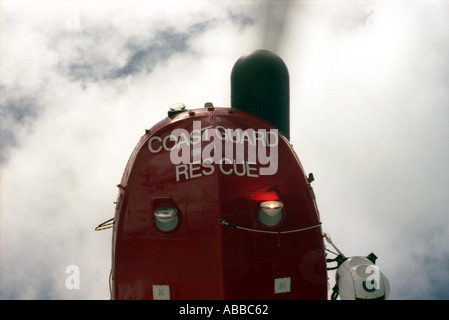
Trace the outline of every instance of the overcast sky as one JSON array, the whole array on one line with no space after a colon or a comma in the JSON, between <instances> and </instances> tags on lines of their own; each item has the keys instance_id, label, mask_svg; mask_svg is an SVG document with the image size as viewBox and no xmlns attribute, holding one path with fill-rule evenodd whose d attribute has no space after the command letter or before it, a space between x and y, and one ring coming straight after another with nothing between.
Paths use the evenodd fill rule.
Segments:
<instances>
[{"instance_id":1,"label":"overcast sky","mask_svg":"<svg viewBox=\"0 0 449 320\"><path fill-rule=\"evenodd\" d=\"M289 68L291 84L291 140L306 172L314 172L313 184L324 229L346 256L367 255L373 251L378 257L377 264L389 279L392 299L449 299L449 88L449 1L277 1L268 9L264 1L1 1L0 108L0 299L109 299L108 278L111 265L111 230L95 232L94 227L113 216L117 187L130 153L145 130L164 118L171 103L184 102L188 108L199 108L210 100L218 107L230 107L230 74L233 64L241 55L260 48L273 50L283 58ZM80 272L80 288L68 290L66 267L77 265Z\"/></svg>"}]
</instances>

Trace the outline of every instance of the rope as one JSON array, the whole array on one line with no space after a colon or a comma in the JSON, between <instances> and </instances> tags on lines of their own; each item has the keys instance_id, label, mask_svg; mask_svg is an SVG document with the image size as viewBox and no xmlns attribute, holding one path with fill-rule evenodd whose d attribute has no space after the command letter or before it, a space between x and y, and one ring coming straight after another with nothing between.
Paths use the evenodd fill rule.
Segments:
<instances>
[{"instance_id":1,"label":"rope","mask_svg":"<svg viewBox=\"0 0 449 320\"><path fill-rule=\"evenodd\" d=\"M285 231L274 231L262 230L254 229L238 226L234 224L228 222L223 219L219 219L218 222L219 224L247 231L254 232L264 233L280 235L281 234L286 234L291 233L300 232L315 228L321 226L321 222L316 225L304 228L291 230Z\"/></svg>"},{"instance_id":2,"label":"rope","mask_svg":"<svg viewBox=\"0 0 449 320\"><path fill-rule=\"evenodd\" d=\"M323 236L326 241L338 252L336 253L326 248L326 251L330 252L336 255L338 255L333 259L326 259L326 263L330 263L335 262L337 266L331 267L327 267L328 271L332 270L336 270L340 267L343 262L347 260L347 258L336 246L332 241L330 235L324 232ZM340 274L336 273L335 285L332 289L331 300L335 300L338 298L339 294L339 290L338 281L339 275Z\"/></svg>"},{"instance_id":3,"label":"rope","mask_svg":"<svg viewBox=\"0 0 449 320\"><path fill-rule=\"evenodd\" d=\"M345 257L343 253L338 249L332 241L330 235L329 235L326 233L324 233L323 236L326 240L337 252L337 253L343 257Z\"/></svg>"},{"instance_id":4,"label":"rope","mask_svg":"<svg viewBox=\"0 0 449 320\"><path fill-rule=\"evenodd\" d=\"M102 223L95 228L95 231L99 231L111 228L114 226L114 218L112 218Z\"/></svg>"}]
</instances>

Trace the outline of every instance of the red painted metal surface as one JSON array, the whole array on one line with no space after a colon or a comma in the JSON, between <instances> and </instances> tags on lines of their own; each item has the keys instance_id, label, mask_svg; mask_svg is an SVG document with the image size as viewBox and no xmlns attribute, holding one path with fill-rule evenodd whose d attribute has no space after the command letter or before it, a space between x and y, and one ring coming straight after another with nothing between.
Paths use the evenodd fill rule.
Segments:
<instances>
[{"instance_id":1,"label":"red painted metal surface","mask_svg":"<svg viewBox=\"0 0 449 320\"><path fill-rule=\"evenodd\" d=\"M167 138L175 128L183 128L192 133L194 121L201 121L201 128L240 129L274 129L270 124L248 113L225 108L204 108L182 113L176 116L162 120L141 138L130 158L121 181L113 234L112 299L327 299L327 279L324 249L319 216L310 188L300 163L288 141L280 133L278 143L278 169L275 175L259 175L261 163L236 165L226 162L222 164L172 164L169 148L175 143ZM284 205L281 222L273 227L268 227L261 222L258 216L259 205L262 200L271 200L277 197ZM171 232L161 232L155 224L154 209L168 205L178 209L179 225ZM284 231L303 229L313 227L307 230L289 233ZM232 224L228 225L217 223L220 219ZM202 141L203 148L208 145L210 141ZM234 224L248 229L234 228Z\"/></svg>"}]
</instances>

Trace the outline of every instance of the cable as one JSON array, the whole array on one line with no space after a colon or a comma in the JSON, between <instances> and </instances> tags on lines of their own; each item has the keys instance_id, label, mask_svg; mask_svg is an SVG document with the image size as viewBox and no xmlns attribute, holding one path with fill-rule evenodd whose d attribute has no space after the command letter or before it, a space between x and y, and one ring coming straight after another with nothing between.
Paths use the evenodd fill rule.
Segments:
<instances>
[{"instance_id":1,"label":"cable","mask_svg":"<svg viewBox=\"0 0 449 320\"><path fill-rule=\"evenodd\" d=\"M114 226L114 222L115 224L114 218L112 218L102 223L95 228L95 231L99 231L111 228Z\"/></svg>"},{"instance_id":2,"label":"cable","mask_svg":"<svg viewBox=\"0 0 449 320\"><path fill-rule=\"evenodd\" d=\"M218 222L219 224L239 229L252 232L275 234L279 235L280 234L286 234L291 233L304 231L315 228L321 226L321 223L309 227L285 231L272 231L255 229L238 226L234 224L228 222L223 219L219 219Z\"/></svg>"},{"instance_id":3,"label":"cable","mask_svg":"<svg viewBox=\"0 0 449 320\"><path fill-rule=\"evenodd\" d=\"M337 252L337 253L343 257L345 257L345 256L333 243L330 237L327 233L324 233L323 236L330 245L332 245L332 246Z\"/></svg>"}]
</instances>

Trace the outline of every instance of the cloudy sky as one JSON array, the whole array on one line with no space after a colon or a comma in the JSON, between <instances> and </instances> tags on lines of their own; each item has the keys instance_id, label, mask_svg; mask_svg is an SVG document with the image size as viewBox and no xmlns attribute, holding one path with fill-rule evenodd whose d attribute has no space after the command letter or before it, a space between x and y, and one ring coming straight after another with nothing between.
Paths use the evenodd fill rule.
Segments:
<instances>
[{"instance_id":1,"label":"cloudy sky","mask_svg":"<svg viewBox=\"0 0 449 320\"><path fill-rule=\"evenodd\" d=\"M108 278L111 262L111 230L95 232L94 227L113 216L116 189L129 156L144 130L164 118L171 103L184 102L188 108L202 107L208 100L218 107L230 106L230 72L235 61L243 54L261 48L273 50L283 58L289 68L291 83L291 141L306 171L315 173L314 187L324 229L346 256L374 254L378 256L377 264L390 280L392 299L449 299L449 275L449 88L449 1L271 1L201 1L0 1L0 86L0 299L109 299ZM66 267L76 265L80 273L80 289L68 289Z\"/></svg>"}]
</instances>

